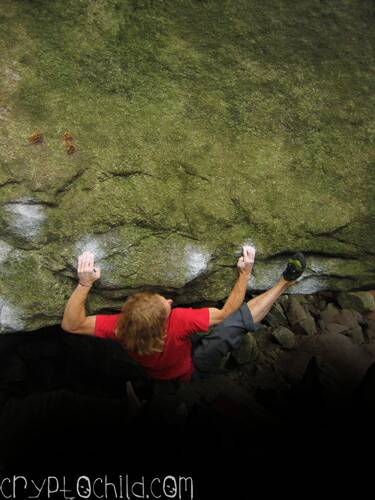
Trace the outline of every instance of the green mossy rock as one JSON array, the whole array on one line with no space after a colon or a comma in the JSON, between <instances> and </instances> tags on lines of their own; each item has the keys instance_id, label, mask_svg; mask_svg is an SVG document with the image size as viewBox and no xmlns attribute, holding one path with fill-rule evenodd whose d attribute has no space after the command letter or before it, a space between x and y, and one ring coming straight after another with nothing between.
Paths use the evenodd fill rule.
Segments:
<instances>
[{"instance_id":1,"label":"green mossy rock","mask_svg":"<svg viewBox=\"0 0 375 500\"><path fill-rule=\"evenodd\" d=\"M294 347L296 341L295 336L293 332L287 328L281 326L272 331L272 337L274 341L283 347L286 348L290 349Z\"/></svg>"},{"instance_id":2,"label":"green mossy rock","mask_svg":"<svg viewBox=\"0 0 375 500\"><path fill-rule=\"evenodd\" d=\"M337 297L338 302L340 306L344 309L353 309L361 314L366 314L371 312L375 310L375 303L373 295L368 292L353 292L349 293L339 293Z\"/></svg>"},{"instance_id":3,"label":"green mossy rock","mask_svg":"<svg viewBox=\"0 0 375 500\"><path fill-rule=\"evenodd\" d=\"M290 293L312 293L318 290L356 290L375 286L375 256L374 95L374 5L369 0L325 3L305 0L281 4L277 1L119 0L67 0L63 2L2 0L0 16L0 311L0 332L28 330L60 322L67 301L76 283L77 256L85 249L92 250L103 275L90 294L86 310L89 315L122 305L126 295L145 288L171 294L176 304L214 302L227 296L236 276L235 264L244 243L256 244L257 258L249 287L264 291L280 277L288 257L298 250L307 254L307 268L303 279ZM71 132L76 152L68 156L63 140L64 131ZM28 139L35 130L43 135L43 143L28 145Z\"/></svg>"}]
</instances>

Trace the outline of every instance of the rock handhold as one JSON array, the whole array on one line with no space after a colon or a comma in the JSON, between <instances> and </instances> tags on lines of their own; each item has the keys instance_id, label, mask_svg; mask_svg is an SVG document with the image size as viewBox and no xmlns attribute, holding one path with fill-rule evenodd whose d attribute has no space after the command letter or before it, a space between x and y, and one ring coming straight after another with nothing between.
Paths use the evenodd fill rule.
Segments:
<instances>
[{"instance_id":1,"label":"rock handhold","mask_svg":"<svg viewBox=\"0 0 375 500\"><path fill-rule=\"evenodd\" d=\"M307 308L303 307L300 302L296 297L292 296L289 301L287 312L287 317L290 324L292 328L297 334L312 335L317 333L317 328L314 319L311 315Z\"/></svg>"},{"instance_id":2,"label":"rock handhold","mask_svg":"<svg viewBox=\"0 0 375 500\"><path fill-rule=\"evenodd\" d=\"M353 309L361 314L365 314L370 313L375 310L375 301L373 296L371 293L364 291L360 292L343 292L338 294L337 300L340 306L344 309Z\"/></svg>"},{"instance_id":3,"label":"rock handhold","mask_svg":"<svg viewBox=\"0 0 375 500\"><path fill-rule=\"evenodd\" d=\"M285 348L290 349L294 347L296 341L295 336L293 332L287 328L281 326L272 331L271 335L273 340L281 346Z\"/></svg>"}]
</instances>

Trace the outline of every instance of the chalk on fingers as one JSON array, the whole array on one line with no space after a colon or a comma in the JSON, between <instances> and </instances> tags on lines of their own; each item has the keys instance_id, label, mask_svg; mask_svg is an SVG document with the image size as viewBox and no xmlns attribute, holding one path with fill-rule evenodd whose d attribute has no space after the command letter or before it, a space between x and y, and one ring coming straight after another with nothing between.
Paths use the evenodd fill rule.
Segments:
<instances>
[{"instance_id":1,"label":"chalk on fingers","mask_svg":"<svg viewBox=\"0 0 375 500\"><path fill-rule=\"evenodd\" d=\"M249 262L254 263L255 258L256 250L254 246L246 245L244 246L243 247L243 255L249 259Z\"/></svg>"}]
</instances>

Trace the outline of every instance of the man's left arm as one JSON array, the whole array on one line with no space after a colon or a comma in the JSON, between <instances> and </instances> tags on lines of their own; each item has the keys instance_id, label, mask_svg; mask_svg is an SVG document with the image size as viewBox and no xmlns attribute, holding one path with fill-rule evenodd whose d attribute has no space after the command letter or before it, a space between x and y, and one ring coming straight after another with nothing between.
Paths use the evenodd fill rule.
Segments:
<instances>
[{"instance_id":1,"label":"man's left arm","mask_svg":"<svg viewBox=\"0 0 375 500\"><path fill-rule=\"evenodd\" d=\"M247 289L249 279L252 269L255 257L255 248L250 246L243 246L243 256L238 259L237 267L239 274L235 284L222 309L214 308L209 308L209 326L218 324L239 308L243 303Z\"/></svg>"}]
</instances>

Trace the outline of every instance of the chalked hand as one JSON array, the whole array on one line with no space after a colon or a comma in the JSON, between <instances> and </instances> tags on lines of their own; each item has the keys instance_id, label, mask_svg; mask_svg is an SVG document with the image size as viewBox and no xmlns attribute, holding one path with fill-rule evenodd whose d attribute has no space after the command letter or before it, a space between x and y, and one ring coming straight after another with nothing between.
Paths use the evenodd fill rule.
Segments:
<instances>
[{"instance_id":1,"label":"chalked hand","mask_svg":"<svg viewBox=\"0 0 375 500\"><path fill-rule=\"evenodd\" d=\"M238 259L237 266L238 269L241 274L250 274L254 263L256 250L255 247L249 246L250 245L246 245L244 246L243 247L243 255Z\"/></svg>"},{"instance_id":2,"label":"chalked hand","mask_svg":"<svg viewBox=\"0 0 375 500\"><path fill-rule=\"evenodd\" d=\"M94 267L94 255L91 251L86 251L78 257L78 275L79 283L83 286L91 287L96 280L100 278L100 267Z\"/></svg>"}]
</instances>

